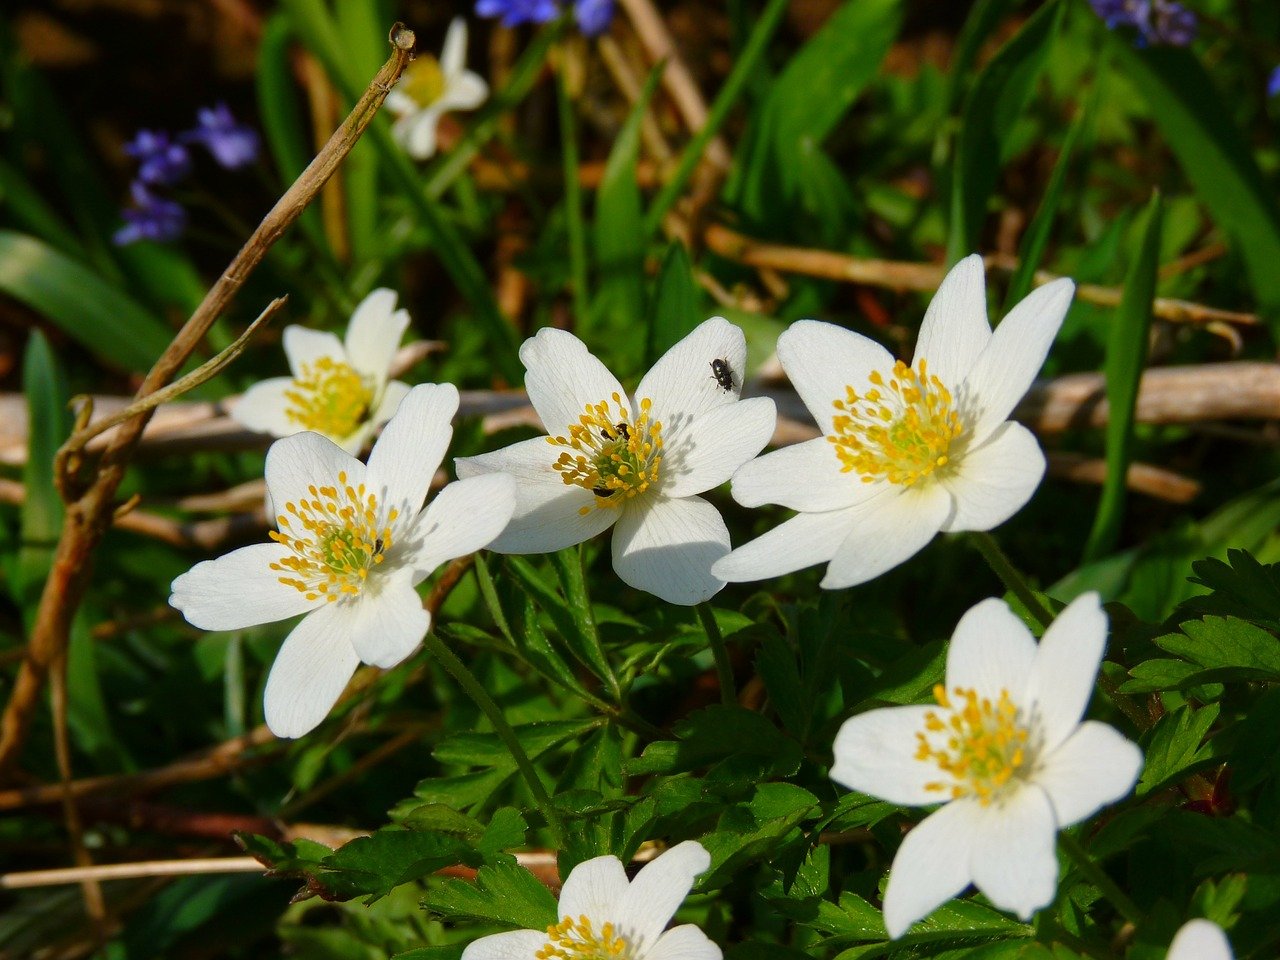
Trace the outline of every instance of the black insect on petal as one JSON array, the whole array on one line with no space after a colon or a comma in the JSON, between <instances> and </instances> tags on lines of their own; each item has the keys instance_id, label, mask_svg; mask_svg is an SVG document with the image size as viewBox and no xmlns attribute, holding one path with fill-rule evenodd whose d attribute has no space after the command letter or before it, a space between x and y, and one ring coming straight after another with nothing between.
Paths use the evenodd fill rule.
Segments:
<instances>
[{"instance_id":1,"label":"black insect on petal","mask_svg":"<svg viewBox=\"0 0 1280 960\"><path fill-rule=\"evenodd\" d=\"M727 392L732 391L734 387L734 371L727 359L715 359L710 362L713 377L721 388Z\"/></svg>"}]
</instances>

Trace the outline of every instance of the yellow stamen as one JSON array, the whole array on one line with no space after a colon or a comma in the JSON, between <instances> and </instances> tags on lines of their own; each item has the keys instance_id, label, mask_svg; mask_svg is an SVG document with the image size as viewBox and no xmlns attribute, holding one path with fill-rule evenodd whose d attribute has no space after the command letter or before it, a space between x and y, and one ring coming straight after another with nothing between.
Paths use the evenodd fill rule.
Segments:
<instances>
[{"instance_id":1,"label":"yellow stamen","mask_svg":"<svg viewBox=\"0 0 1280 960\"><path fill-rule=\"evenodd\" d=\"M560 923L547 927L548 943L535 954L536 960L631 960L631 947L626 938L619 936L611 922L604 923L597 935L590 919L584 915L575 919L566 916Z\"/></svg>"},{"instance_id":2,"label":"yellow stamen","mask_svg":"<svg viewBox=\"0 0 1280 960\"><path fill-rule=\"evenodd\" d=\"M567 436L548 436L548 443L564 448L552 465L566 485L577 485L594 492L594 508L613 508L646 491L657 482L662 458L661 423L650 418L651 400L640 400L640 414L633 421L629 408L618 394L614 393L611 400L587 405L578 423L568 426ZM592 505L579 510L584 515L591 513Z\"/></svg>"},{"instance_id":3,"label":"yellow stamen","mask_svg":"<svg viewBox=\"0 0 1280 960\"><path fill-rule=\"evenodd\" d=\"M846 397L832 402L838 412L833 419L833 434L828 436L842 465L842 472L857 472L867 484L881 479L908 487L948 464L951 444L964 430L950 392L938 377L928 374L925 359L921 359L916 370L898 360L887 382L879 370L870 375L871 388L860 394L851 386L846 386Z\"/></svg>"},{"instance_id":4,"label":"yellow stamen","mask_svg":"<svg viewBox=\"0 0 1280 960\"><path fill-rule=\"evenodd\" d=\"M304 430L312 430L332 437L343 438L353 433L369 412L373 397L372 389L355 370L345 363L328 357L322 357L313 364L304 365L301 372L284 395L291 405L285 410L287 418Z\"/></svg>"},{"instance_id":5,"label":"yellow stamen","mask_svg":"<svg viewBox=\"0 0 1280 960\"><path fill-rule=\"evenodd\" d=\"M1030 768L1029 730L1005 689L996 701L979 697L974 689L954 688L950 697L942 684L934 688L935 698L942 710L926 712L923 731L917 732L916 760L934 762L948 779L927 783L926 789L956 799L973 795L985 806L1011 781L1027 773Z\"/></svg>"},{"instance_id":6,"label":"yellow stamen","mask_svg":"<svg viewBox=\"0 0 1280 960\"><path fill-rule=\"evenodd\" d=\"M291 551L269 568L280 573L279 582L295 588L310 600L336 601L359 593L371 569L383 562L392 544L392 526L399 512L393 508L379 527L378 498L362 484L352 487L344 473L339 473L337 486L309 486L310 498L287 502L276 520L281 530L270 532L270 537Z\"/></svg>"}]
</instances>

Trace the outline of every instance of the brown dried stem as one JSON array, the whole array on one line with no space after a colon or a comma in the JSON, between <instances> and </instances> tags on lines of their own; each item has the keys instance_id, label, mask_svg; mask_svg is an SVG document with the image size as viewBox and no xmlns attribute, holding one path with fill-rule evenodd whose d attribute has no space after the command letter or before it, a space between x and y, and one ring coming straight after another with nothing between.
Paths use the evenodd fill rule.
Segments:
<instances>
[{"instance_id":1,"label":"brown dried stem","mask_svg":"<svg viewBox=\"0 0 1280 960\"><path fill-rule=\"evenodd\" d=\"M120 425L102 457L90 482L81 490L81 478L65 478L61 492L69 502L50 574L45 584L24 660L0 724L0 781L9 775L21 752L29 725L50 667L65 652L70 623L88 586L93 552L113 519L116 492L152 411L147 411ZM412 32L398 23L390 34L393 52L337 131L285 194L279 199L146 376L136 396L139 400L163 388L179 371L276 240L294 222L354 146L410 60L415 39Z\"/></svg>"}]
</instances>

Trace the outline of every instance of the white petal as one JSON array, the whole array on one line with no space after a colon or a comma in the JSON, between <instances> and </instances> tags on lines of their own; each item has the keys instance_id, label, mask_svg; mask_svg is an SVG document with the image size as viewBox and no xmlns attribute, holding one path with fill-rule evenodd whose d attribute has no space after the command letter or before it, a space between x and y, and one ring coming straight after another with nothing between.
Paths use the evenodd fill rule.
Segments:
<instances>
[{"instance_id":1,"label":"white petal","mask_svg":"<svg viewBox=\"0 0 1280 960\"><path fill-rule=\"evenodd\" d=\"M337 336L329 332L315 330L297 325L288 325L283 332L283 347L293 376L298 377L302 375L304 367L313 366L318 360L327 357L337 362L347 363L345 349Z\"/></svg>"},{"instance_id":2,"label":"white petal","mask_svg":"<svg viewBox=\"0 0 1280 960\"><path fill-rule=\"evenodd\" d=\"M693 924L684 924L666 931L649 950L643 960L722 960L723 955L720 947L710 940L700 928Z\"/></svg>"},{"instance_id":3,"label":"white petal","mask_svg":"<svg viewBox=\"0 0 1280 960\"><path fill-rule=\"evenodd\" d=\"M728 554L731 540L726 526L716 507L699 497L675 499L652 495L623 507L612 540L613 566L620 578L629 585L677 605L692 605L708 599L724 587L724 582L711 574L712 563Z\"/></svg>"},{"instance_id":4,"label":"white petal","mask_svg":"<svg viewBox=\"0 0 1280 960\"><path fill-rule=\"evenodd\" d=\"M349 625L349 642L362 662L383 668L394 667L417 649L430 625L430 617L413 586L411 570L405 569L377 579L372 574L366 582L362 595L351 606L354 612Z\"/></svg>"},{"instance_id":5,"label":"white petal","mask_svg":"<svg viewBox=\"0 0 1280 960\"><path fill-rule=\"evenodd\" d=\"M926 482L922 485L884 493L843 512L853 517L852 529L831 560L821 586L825 589L840 589L866 582L893 568L915 554L933 539L952 509L952 499L940 485Z\"/></svg>"},{"instance_id":6,"label":"white petal","mask_svg":"<svg viewBox=\"0 0 1280 960\"><path fill-rule=\"evenodd\" d=\"M1053 807L1057 826L1065 827L1083 820L1105 805L1121 799L1133 789L1143 765L1143 757L1140 749L1108 725L1094 721L1086 721L1064 742L1042 760L1035 773L1035 783L1045 790Z\"/></svg>"},{"instance_id":7,"label":"white petal","mask_svg":"<svg viewBox=\"0 0 1280 960\"><path fill-rule=\"evenodd\" d=\"M379 386L386 381L388 369L410 321L407 311L395 309L397 294L392 289L380 288L369 293L356 308L349 323L345 340L345 345L350 365L363 376L372 377Z\"/></svg>"},{"instance_id":8,"label":"white petal","mask_svg":"<svg viewBox=\"0 0 1280 960\"><path fill-rule=\"evenodd\" d=\"M459 394L453 384L422 384L412 388L399 405L395 415L387 424L369 456L366 483L379 497L379 503L385 508L395 507L404 520L412 519L422 507L434 475L442 460L452 437L452 419L458 408Z\"/></svg>"},{"instance_id":9,"label":"white petal","mask_svg":"<svg viewBox=\"0 0 1280 960\"><path fill-rule=\"evenodd\" d=\"M1058 864L1055 852L1056 826L1051 805L1046 794L1032 785L1019 790L982 809L982 817L975 827L970 866L974 883L998 908L1014 912L1024 921L1052 901L1057 889Z\"/></svg>"},{"instance_id":10,"label":"white petal","mask_svg":"<svg viewBox=\"0 0 1280 960\"><path fill-rule=\"evenodd\" d=\"M664 435L673 436L701 414L737 400L741 387L746 361L745 338L740 328L721 317L712 317L699 325L667 351L644 376L636 390L636 399L647 398L653 401L652 415L663 424ZM727 360L732 376L733 388L729 391L722 388L713 374L711 365L714 360Z\"/></svg>"},{"instance_id":11,"label":"white petal","mask_svg":"<svg viewBox=\"0 0 1280 960\"><path fill-rule=\"evenodd\" d=\"M919 332L913 362L915 367L922 357L926 360L929 373L936 376L953 391L962 383L977 358L990 341L992 334L987 312L984 265L981 256L974 254L959 261L947 274L928 307Z\"/></svg>"},{"instance_id":12,"label":"white petal","mask_svg":"<svg viewBox=\"0 0 1280 960\"><path fill-rule=\"evenodd\" d=\"M835 760L829 774L833 780L851 789L902 805L929 805L945 799L943 794L925 789L927 784L938 780L938 768L914 758L918 745L917 734L924 730L926 715L936 709L923 705L875 709L846 720L837 733L833 748Z\"/></svg>"},{"instance_id":13,"label":"white petal","mask_svg":"<svg viewBox=\"0 0 1280 960\"><path fill-rule=\"evenodd\" d=\"M1020 707L1031 705L1026 700L1026 690L1031 677L1037 654L1037 643L1026 626L1002 599L990 598L974 606L964 614L954 631L948 651L946 670L946 687L949 693L957 688L974 690L982 697L998 702L1002 692L1007 692L1014 704Z\"/></svg>"},{"instance_id":14,"label":"white petal","mask_svg":"<svg viewBox=\"0 0 1280 960\"><path fill-rule=\"evenodd\" d=\"M1199 918L1189 921L1180 928L1170 946L1166 960L1232 960L1233 956L1230 945L1221 927L1209 920Z\"/></svg>"},{"instance_id":15,"label":"white petal","mask_svg":"<svg viewBox=\"0 0 1280 960\"><path fill-rule=\"evenodd\" d=\"M570 425L577 424L587 405L610 401L616 393L623 405L629 407L626 395L618 381L577 337L565 331L552 328L543 328L533 337L526 340L520 348L520 358L527 369L526 388L530 400L550 436L562 435Z\"/></svg>"},{"instance_id":16,"label":"white petal","mask_svg":"<svg viewBox=\"0 0 1280 960\"><path fill-rule=\"evenodd\" d=\"M401 89L407 86L407 78L402 77L388 94L384 103L386 108L399 117L416 112L419 108L418 102Z\"/></svg>"},{"instance_id":17,"label":"white petal","mask_svg":"<svg viewBox=\"0 0 1280 960\"><path fill-rule=\"evenodd\" d=\"M411 562L421 579L441 564L487 546L507 527L515 508L516 486L513 478L502 472L461 479L445 486L435 497L422 514L412 535L416 550Z\"/></svg>"},{"instance_id":18,"label":"white petal","mask_svg":"<svg viewBox=\"0 0 1280 960\"><path fill-rule=\"evenodd\" d=\"M725 483L738 468L761 452L774 432L776 417L774 402L767 398L752 398L717 407L699 415L684 429L674 434L665 434L659 488L663 496L677 498L701 493Z\"/></svg>"},{"instance_id":19,"label":"white petal","mask_svg":"<svg viewBox=\"0 0 1280 960\"><path fill-rule=\"evenodd\" d=\"M583 861L573 868L563 885L559 901L559 917L576 919L585 915L597 924L614 919L627 891L628 881L625 871L619 859L611 854Z\"/></svg>"},{"instance_id":20,"label":"white petal","mask_svg":"<svg viewBox=\"0 0 1280 960\"><path fill-rule=\"evenodd\" d=\"M769 452L745 464L733 475L732 495L739 504L749 507L776 504L802 512L822 512L851 507L884 491L885 483L863 483L856 474L841 472L841 464L831 443L824 436Z\"/></svg>"},{"instance_id":21,"label":"white petal","mask_svg":"<svg viewBox=\"0 0 1280 960\"><path fill-rule=\"evenodd\" d=\"M887 372L893 368L894 359L880 344L850 330L820 321L801 320L792 324L778 339L777 348L778 357L790 380L824 434L832 434L833 401L846 399L846 386L852 386L861 391L866 387L869 374L875 370Z\"/></svg>"},{"instance_id":22,"label":"white petal","mask_svg":"<svg viewBox=\"0 0 1280 960\"><path fill-rule=\"evenodd\" d=\"M232 630L286 619L317 607L317 601L308 601L302 592L279 581L279 573L271 569L288 551L281 545L270 543L243 547L213 560L200 562L173 581L169 601L193 625L204 630Z\"/></svg>"},{"instance_id":23,"label":"white petal","mask_svg":"<svg viewBox=\"0 0 1280 960\"><path fill-rule=\"evenodd\" d=\"M264 695L265 718L269 728L277 737L294 738L304 736L323 720L345 688L359 661L349 639L353 611L346 604L329 603L314 611L300 622L285 640L270 671Z\"/></svg>"},{"instance_id":24,"label":"white petal","mask_svg":"<svg viewBox=\"0 0 1280 960\"><path fill-rule=\"evenodd\" d=\"M852 529L854 521L851 509L818 513L801 513L755 539L739 547L713 565L711 575L729 582L751 581L775 577L830 560Z\"/></svg>"},{"instance_id":25,"label":"white petal","mask_svg":"<svg viewBox=\"0 0 1280 960\"><path fill-rule=\"evenodd\" d=\"M400 404L408 395L412 388L404 382L394 380L386 383L381 397L368 421L370 428L375 429L392 418L398 409Z\"/></svg>"},{"instance_id":26,"label":"white petal","mask_svg":"<svg viewBox=\"0 0 1280 960\"><path fill-rule=\"evenodd\" d=\"M695 878L706 871L710 864L710 855L697 841L687 840L667 850L641 869L624 894L614 919L639 956L644 956L647 948L655 943L691 889Z\"/></svg>"},{"instance_id":27,"label":"white petal","mask_svg":"<svg viewBox=\"0 0 1280 960\"><path fill-rule=\"evenodd\" d=\"M943 903L961 893L970 882L969 865L973 824L978 819L976 801L958 800L947 804L912 829L903 840L892 864L883 902L884 921L890 937L896 939L904 934L912 924L926 916Z\"/></svg>"},{"instance_id":28,"label":"white petal","mask_svg":"<svg viewBox=\"0 0 1280 960\"><path fill-rule=\"evenodd\" d=\"M441 113L437 106L433 105L400 122L405 124L403 142L407 153L416 160L424 160L432 156L436 151L437 142L436 138L437 128Z\"/></svg>"},{"instance_id":29,"label":"white petal","mask_svg":"<svg viewBox=\"0 0 1280 960\"><path fill-rule=\"evenodd\" d=\"M317 433L303 432L274 442L268 451L265 464L265 478L271 500L277 512L282 513L288 503L312 498L308 488L337 484L339 473L345 473L348 485L357 486L365 480L365 465L344 451L334 443Z\"/></svg>"},{"instance_id":30,"label":"white petal","mask_svg":"<svg viewBox=\"0 0 1280 960\"><path fill-rule=\"evenodd\" d=\"M447 77L457 73L465 67L466 59L468 35L466 20L462 17L456 17L450 22L443 45L439 65L442 73Z\"/></svg>"},{"instance_id":31,"label":"white petal","mask_svg":"<svg viewBox=\"0 0 1280 960\"><path fill-rule=\"evenodd\" d=\"M284 393L294 384L293 378L281 377L268 379L255 384L244 393L230 410L230 417L246 429L279 437L288 436L298 432L302 428L286 415L291 403Z\"/></svg>"},{"instance_id":32,"label":"white petal","mask_svg":"<svg viewBox=\"0 0 1280 960\"><path fill-rule=\"evenodd\" d=\"M975 442L980 442L1002 422L1006 420L1019 400L1024 396L1042 366L1066 314L1074 291L1074 284L1065 278L1056 280L1033 291L1012 310L997 327L988 345L973 365L960 389L961 416Z\"/></svg>"},{"instance_id":33,"label":"white petal","mask_svg":"<svg viewBox=\"0 0 1280 960\"><path fill-rule=\"evenodd\" d=\"M1106 642L1108 624L1098 593L1088 592L1075 599L1057 616L1042 638L1027 689L1027 703L1034 705L1038 731L1043 738L1043 749L1052 750L1072 733L1083 715L1093 691Z\"/></svg>"},{"instance_id":34,"label":"white petal","mask_svg":"<svg viewBox=\"0 0 1280 960\"><path fill-rule=\"evenodd\" d=\"M452 78L441 99L441 107L446 110L471 110L481 105L488 98L489 88L485 80L476 73L464 70Z\"/></svg>"},{"instance_id":35,"label":"white petal","mask_svg":"<svg viewBox=\"0 0 1280 960\"><path fill-rule=\"evenodd\" d=\"M537 953L549 942L545 932L532 930L516 930L482 937L467 945L462 954L461 960L536 960Z\"/></svg>"},{"instance_id":36,"label":"white petal","mask_svg":"<svg viewBox=\"0 0 1280 960\"><path fill-rule=\"evenodd\" d=\"M508 473L516 480L515 509L510 523L499 537L488 545L495 552L521 554L551 552L579 543L605 530L618 519L619 511L615 509L596 509L594 495L582 487L564 484L551 465L555 457L554 449L543 436L514 444L494 452L467 458L458 458L455 462L459 478L466 478L494 472Z\"/></svg>"},{"instance_id":37,"label":"white petal","mask_svg":"<svg viewBox=\"0 0 1280 960\"><path fill-rule=\"evenodd\" d=\"M997 427L981 444L956 456L945 470L939 472L939 481L954 498L955 512L944 527L944 531L987 531L1003 523L1027 503L1037 488L1045 472L1045 458L1034 435L1019 423L1005 422Z\"/></svg>"}]
</instances>

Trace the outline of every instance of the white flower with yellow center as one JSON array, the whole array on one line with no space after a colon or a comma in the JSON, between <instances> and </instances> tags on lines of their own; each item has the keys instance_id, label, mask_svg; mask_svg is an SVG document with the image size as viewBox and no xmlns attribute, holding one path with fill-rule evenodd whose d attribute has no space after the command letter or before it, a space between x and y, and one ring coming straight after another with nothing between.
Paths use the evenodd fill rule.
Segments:
<instances>
[{"instance_id":1,"label":"white flower with yellow center","mask_svg":"<svg viewBox=\"0 0 1280 960\"><path fill-rule=\"evenodd\" d=\"M986 531L1004 522L1030 500L1043 475L1046 462L1032 433L1007 418L1032 383L1065 316L1075 286L1068 279L1057 280L1032 292L992 331L988 324L982 259L975 255L962 260L949 272L925 314L911 366L896 360L878 343L846 329L818 321L798 321L779 337L778 359L825 436L778 450L745 465L733 478L733 497L746 507L779 504L799 514L719 561L712 572L726 581L759 580L829 561L823 588L842 588L868 581L917 553L940 531Z\"/></svg>"},{"instance_id":2,"label":"white flower with yellow center","mask_svg":"<svg viewBox=\"0 0 1280 960\"><path fill-rule=\"evenodd\" d=\"M419 54L407 68L386 99L386 107L399 116L393 127L393 135L409 155L420 160L430 157L436 150L436 132L439 119L444 113L454 110L469 110L477 107L488 97L488 85L482 77L466 68L467 28L465 20L459 17L454 19L449 26L439 61L427 54Z\"/></svg>"},{"instance_id":3,"label":"white flower with yellow center","mask_svg":"<svg viewBox=\"0 0 1280 960\"><path fill-rule=\"evenodd\" d=\"M520 347L529 398L549 434L490 453L456 461L459 477L504 471L517 479L517 508L509 528L490 546L496 552L521 554L551 552L582 542L616 524L612 544L614 569L626 583L675 604L692 605L710 598L725 585L709 573L712 563L729 552L729 533L717 509L699 495L721 484L768 443L776 418L773 402L766 398L738 399L746 356L743 331L718 316L704 322L664 354L640 382L633 398L575 335L546 327Z\"/></svg>"},{"instance_id":4,"label":"white flower with yellow center","mask_svg":"<svg viewBox=\"0 0 1280 960\"><path fill-rule=\"evenodd\" d=\"M630 883L621 862L614 856L598 857L576 865L564 882L559 902L560 922L543 930L520 930L483 937L466 946L461 960L721 960L721 950L693 923L665 929L697 878L711 863L708 853L697 841L685 841L666 851L642 868Z\"/></svg>"},{"instance_id":5,"label":"white flower with yellow center","mask_svg":"<svg viewBox=\"0 0 1280 960\"><path fill-rule=\"evenodd\" d=\"M194 625L205 630L236 630L306 614L286 638L271 670L264 694L267 726L279 737L299 737L313 729L331 709L360 661L387 669L416 650L431 623L415 587L442 563L482 548L504 528L515 505L511 478L497 475L450 483L423 509L429 486L452 437L451 419L458 407L458 392L452 385L424 384L411 390L371 451L367 466L316 433L303 433L275 442L266 456L266 481L280 529L271 532L271 543L248 546L197 565L174 581L170 601Z\"/></svg>"},{"instance_id":6,"label":"white flower with yellow center","mask_svg":"<svg viewBox=\"0 0 1280 960\"><path fill-rule=\"evenodd\" d=\"M405 309L396 310L396 292L379 288L368 295L358 306L350 319L344 343L331 333L290 325L284 329L283 345L293 376L267 379L248 389L232 409L230 415L245 428L281 438L308 430L323 435L349 453L359 453L377 429L391 417L410 388L400 381L389 381L389 368L410 319Z\"/></svg>"},{"instance_id":7,"label":"white flower with yellow center","mask_svg":"<svg viewBox=\"0 0 1280 960\"><path fill-rule=\"evenodd\" d=\"M1206 919L1192 919L1180 928L1170 946L1166 960L1233 960L1233 953L1223 930L1215 923Z\"/></svg>"},{"instance_id":8,"label":"white flower with yellow center","mask_svg":"<svg viewBox=\"0 0 1280 960\"><path fill-rule=\"evenodd\" d=\"M1056 832L1130 792L1143 765L1140 749L1109 726L1082 718L1092 692L1106 640L1107 622L1097 594L1088 593L1073 601L1049 627L1039 645L1003 600L989 599L968 610L957 626L948 653L944 684L935 689L936 706L907 706L873 710L845 721L836 737L831 778L850 788L901 805L945 804L908 833L894 858L884 899L884 920L893 939L972 883L997 906L1027 918L1054 899L1057 881Z\"/></svg>"}]
</instances>

